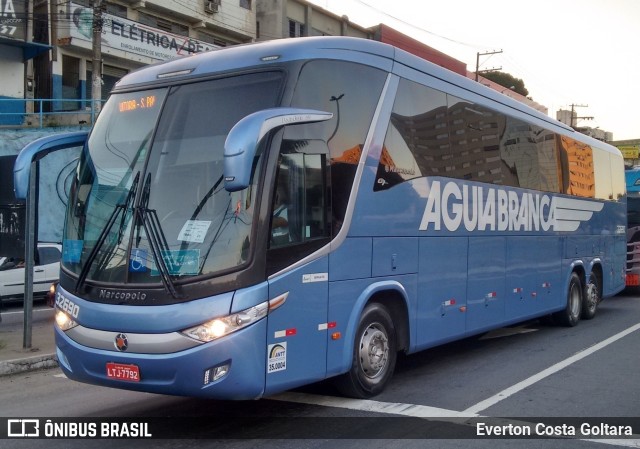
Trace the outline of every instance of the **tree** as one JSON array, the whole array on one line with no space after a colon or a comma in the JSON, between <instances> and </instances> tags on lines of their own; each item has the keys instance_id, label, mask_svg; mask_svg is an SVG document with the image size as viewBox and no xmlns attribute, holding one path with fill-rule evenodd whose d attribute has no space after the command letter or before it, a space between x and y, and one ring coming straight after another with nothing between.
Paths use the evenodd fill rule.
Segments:
<instances>
[{"instance_id":1,"label":"tree","mask_svg":"<svg viewBox=\"0 0 640 449\"><path fill-rule=\"evenodd\" d=\"M511 89L516 92L526 97L527 97L529 93L524 84L523 80L515 77L508 73L503 72L499 71L492 71L481 74L482 76L508 89Z\"/></svg>"}]
</instances>

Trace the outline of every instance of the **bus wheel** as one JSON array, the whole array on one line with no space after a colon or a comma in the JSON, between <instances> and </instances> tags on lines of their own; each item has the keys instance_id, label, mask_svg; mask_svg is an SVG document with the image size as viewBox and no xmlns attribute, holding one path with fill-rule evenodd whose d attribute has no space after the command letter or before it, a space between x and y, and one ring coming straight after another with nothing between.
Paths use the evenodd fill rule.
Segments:
<instances>
[{"instance_id":1,"label":"bus wheel","mask_svg":"<svg viewBox=\"0 0 640 449\"><path fill-rule=\"evenodd\" d=\"M579 276L575 272L572 273L568 289L567 302L565 309L554 314L554 317L557 322L565 326L572 327L578 324L582 308L583 300L583 294L582 283Z\"/></svg>"},{"instance_id":2,"label":"bus wheel","mask_svg":"<svg viewBox=\"0 0 640 449\"><path fill-rule=\"evenodd\" d=\"M594 318L599 303L601 299L599 279L596 274L592 272L589 277L589 280L586 285L585 288L582 304L581 318L588 320Z\"/></svg>"},{"instance_id":3,"label":"bus wheel","mask_svg":"<svg viewBox=\"0 0 640 449\"><path fill-rule=\"evenodd\" d=\"M363 399L374 396L382 392L393 373L395 366L397 354L396 349L396 334L392 319L387 309L379 303L371 303L363 311L355 338L351 370L336 379L336 387L346 396Z\"/></svg>"}]
</instances>

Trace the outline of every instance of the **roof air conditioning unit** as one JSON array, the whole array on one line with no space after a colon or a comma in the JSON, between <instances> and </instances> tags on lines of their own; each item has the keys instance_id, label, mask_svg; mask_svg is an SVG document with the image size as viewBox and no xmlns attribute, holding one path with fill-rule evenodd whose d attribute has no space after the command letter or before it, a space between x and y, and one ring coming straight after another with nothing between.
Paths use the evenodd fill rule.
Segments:
<instances>
[{"instance_id":1,"label":"roof air conditioning unit","mask_svg":"<svg viewBox=\"0 0 640 449\"><path fill-rule=\"evenodd\" d=\"M221 3L221 0L204 0L204 11L207 13L216 13L219 11L219 7Z\"/></svg>"}]
</instances>

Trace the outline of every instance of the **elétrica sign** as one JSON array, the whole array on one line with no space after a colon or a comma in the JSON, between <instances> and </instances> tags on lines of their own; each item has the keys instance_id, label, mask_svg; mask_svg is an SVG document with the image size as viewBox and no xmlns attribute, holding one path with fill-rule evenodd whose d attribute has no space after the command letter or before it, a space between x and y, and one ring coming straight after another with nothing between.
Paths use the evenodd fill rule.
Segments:
<instances>
[{"instance_id":1,"label":"el\u00e9trica sign","mask_svg":"<svg viewBox=\"0 0 640 449\"><path fill-rule=\"evenodd\" d=\"M109 14L103 12L102 49L107 52L111 48L158 60L168 60L217 48L217 46L185 36L174 34L136 22ZM93 37L93 9L72 3L70 5L71 25L69 31L74 45L90 48Z\"/></svg>"}]
</instances>

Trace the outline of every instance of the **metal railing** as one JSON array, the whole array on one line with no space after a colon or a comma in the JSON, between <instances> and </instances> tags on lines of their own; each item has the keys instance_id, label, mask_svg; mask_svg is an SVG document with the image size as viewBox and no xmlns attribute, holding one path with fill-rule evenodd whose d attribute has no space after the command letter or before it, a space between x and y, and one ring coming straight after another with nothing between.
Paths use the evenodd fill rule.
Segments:
<instances>
[{"instance_id":1,"label":"metal railing","mask_svg":"<svg viewBox=\"0 0 640 449\"><path fill-rule=\"evenodd\" d=\"M37 128L79 125L93 126L97 117L96 108L91 106L95 100L89 99L16 99L2 98L0 102L0 120L0 128ZM100 100L101 105L107 100Z\"/></svg>"}]
</instances>

